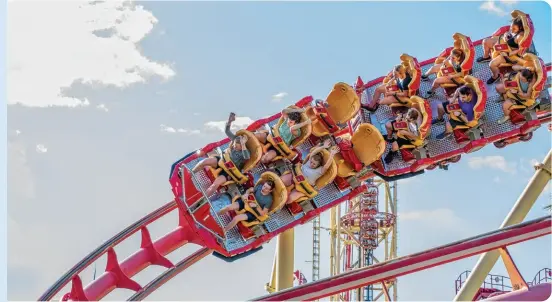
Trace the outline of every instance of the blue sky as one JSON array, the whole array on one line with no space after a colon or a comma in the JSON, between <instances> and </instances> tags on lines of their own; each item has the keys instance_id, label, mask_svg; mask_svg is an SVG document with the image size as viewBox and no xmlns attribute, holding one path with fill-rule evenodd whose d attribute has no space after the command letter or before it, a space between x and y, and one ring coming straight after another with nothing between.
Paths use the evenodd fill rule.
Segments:
<instances>
[{"instance_id":1,"label":"blue sky","mask_svg":"<svg viewBox=\"0 0 552 302\"><path fill-rule=\"evenodd\" d=\"M58 104L44 109L45 96L16 95L24 105L8 105L8 216L9 240L8 255L9 299L34 299L62 273L99 244L171 197L166 176L172 162L192 150L222 137L222 132L208 127L209 123L224 120L230 110L254 120L271 114L307 95L323 98L337 81L352 83L359 74L366 81L387 73L404 51L422 60L433 57L451 44L453 32L461 32L476 40L490 34L509 21L508 15L500 15L515 8L530 13L537 29L534 40L541 57L548 63L551 59L551 23L550 6L543 2L513 2L494 2L491 11L480 9L482 2L353 2L349 3L283 2L148 2L140 4L157 20L145 22L144 38L134 41L140 54L154 63L144 63L129 55L142 72L143 81L126 78L125 83L106 75L129 75L113 67L100 68L106 57L95 57L72 44L76 53L96 66L80 65L79 70L60 68L44 71L65 80L65 71L74 82L59 84L62 94L90 104L73 107ZM530 142L513 145L501 150L488 146L451 166L449 171L433 170L422 176L399 182L399 235L400 256L494 229L499 226L532 175L532 162L542 160L550 148L550 134L541 128ZM210 257L177 277L152 295L150 299L242 300L264 294L263 285L268 281L275 242L270 242L263 251L231 265ZM472 268L478 257L468 259L399 279L399 300L448 300L454 296L454 280L462 271ZM541 268L550 266L550 238L546 237L513 247L511 251L525 277L529 279ZM310 279L311 225L296 228L296 265ZM47 263L36 262L37 252L17 239L22 236L42 242L42 253L56 257ZM536 203L528 218L544 216L542 208L551 199L549 188ZM329 241L323 237L321 277L328 275ZM43 61L53 61L51 68L68 63L53 50ZM136 277L142 284L150 280L160 269L150 268ZM135 238L117 250L125 256L135 250ZM171 229L154 226L151 234L157 238ZM117 291L108 298L125 300L129 291ZM64 31L77 21L62 15L58 19L66 20ZM114 51L120 60L108 66L124 65L124 53ZM174 260L191 251L191 247L170 255ZM67 249L67 238L79 238L78 243ZM234 289L243 286L243 278L251 279L250 288ZM175 224L172 216L162 222L164 227ZM500 262L492 272L506 273ZM439 22L445 15L460 21ZM64 42L59 32L51 38ZM89 281L91 274L89 269L82 277ZM323 226L328 224L328 215L323 215ZM29 58L22 57L21 62L34 62ZM284 92L279 100L271 96ZM91 79L92 84L78 79ZM212 290L215 283L221 290ZM401 35L406 28L410 33Z\"/></svg>"}]
</instances>

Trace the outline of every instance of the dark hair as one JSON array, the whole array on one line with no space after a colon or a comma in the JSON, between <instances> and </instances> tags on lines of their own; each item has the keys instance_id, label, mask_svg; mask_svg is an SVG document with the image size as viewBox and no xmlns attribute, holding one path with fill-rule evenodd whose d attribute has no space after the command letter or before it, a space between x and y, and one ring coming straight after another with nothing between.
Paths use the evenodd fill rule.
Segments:
<instances>
[{"instance_id":1,"label":"dark hair","mask_svg":"<svg viewBox=\"0 0 552 302\"><path fill-rule=\"evenodd\" d=\"M407 113L407 117L411 119L416 120L418 119L419 114L417 110L413 108L410 108Z\"/></svg>"},{"instance_id":2,"label":"dark hair","mask_svg":"<svg viewBox=\"0 0 552 302\"><path fill-rule=\"evenodd\" d=\"M460 61L462 62L465 58L465 55L463 50L455 48L456 49L453 49L451 53L452 53L452 55L456 57L460 57Z\"/></svg>"},{"instance_id":3,"label":"dark hair","mask_svg":"<svg viewBox=\"0 0 552 302\"><path fill-rule=\"evenodd\" d=\"M519 17L516 18L512 20L512 25L516 25L519 29L520 32L523 32L524 30L522 19Z\"/></svg>"},{"instance_id":4,"label":"dark hair","mask_svg":"<svg viewBox=\"0 0 552 302\"><path fill-rule=\"evenodd\" d=\"M270 180L268 180L264 183L267 184L271 187L271 189L275 187L275 185L274 181Z\"/></svg>"},{"instance_id":5,"label":"dark hair","mask_svg":"<svg viewBox=\"0 0 552 302\"><path fill-rule=\"evenodd\" d=\"M313 155L312 154L311 158L317 161L321 164L322 164L323 158L321 154L319 153L317 153Z\"/></svg>"},{"instance_id":6,"label":"dark hair","mask_svg":"<svg viewBox=\"0 0 552 302\"><path fill-rule=\"evenodd\" d=\"M529 82L532 81L534 75L533 71L532 71L529 69L526 68L521 71L521 75L529 81Z\"/></svg>"},{"instance_id":7,"label":"dark hair","mask_svg":"<svg viewBox=\"0 0 552 302\"><path fill-rule=\"evenodd\" d=\"M301 114L297 112L291 112L287 114L288 118L296 123L300 123L301 121Z\"/></svg>"},{"instance_id":8,"label":"dark hair","mask_svg":"<svg viewBox=\"0 0 552 302\"><path fill-rule=\"evenodd\" d=\"M472 94L472 90L467 86L465 85L459 88L459 93L462 95L470 95Z\"/></svg>"},{"instance_id":9,"label":"dark hair","mask_svg":"<svg viewBox=\"0 0 552 302\"><path fill-rule=\"evenodd\" d=\"M403 67L402 64L399 64L394 67L394 71L399 72L402 67Z\"/></svg>"}]
</instances>

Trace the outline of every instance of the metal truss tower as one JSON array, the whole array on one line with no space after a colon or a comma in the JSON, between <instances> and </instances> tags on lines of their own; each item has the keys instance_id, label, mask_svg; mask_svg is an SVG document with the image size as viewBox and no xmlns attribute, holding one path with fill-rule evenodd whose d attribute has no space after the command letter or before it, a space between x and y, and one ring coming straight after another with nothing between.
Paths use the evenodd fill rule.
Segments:
<instances>
[{"instance_id":1,"label":"metal truss tower","mask_svg":"<svg viewBox=\"0 0 552 302\"><path fill-rule=\"evenodd\" d=\"M330 214L330 227L326 228L320 226L320 221L313 220L313 278L319 278L320 236L320 229L327 229L330 233L330 277L356 268L368 266L378 262L392 259L397 257L397 186L396 182L388 183L379 179L368 181L368 191L356 198L343 203L331 209ZM375 301L379 300L392 301L398 300L397 280L391 279L377 285L372 285L343 293L330 297L330 301ZM375 254L381 255L379 260Z\"/></svg>"}]
</instances>

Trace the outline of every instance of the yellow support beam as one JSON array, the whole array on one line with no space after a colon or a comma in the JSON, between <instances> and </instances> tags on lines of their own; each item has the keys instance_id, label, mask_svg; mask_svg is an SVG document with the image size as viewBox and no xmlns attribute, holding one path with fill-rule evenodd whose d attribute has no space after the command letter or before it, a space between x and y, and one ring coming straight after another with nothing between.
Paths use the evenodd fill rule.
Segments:
<instances>
[{"instance_id":1,"label":"yellow support beam","mask_svg":"<svg viewBox=\"0 0 552 302\"><path fill-rule=\"evenodd\" d=\"M293 287L294 257L294 229L292 228L282 233L277 237L276 266L276 275L275 290L278 291Z\"/></svg>"},{"instance_id":2,"label":"yellow support beam","mask_svg":"<svg viewBox=\"0 0 552 302\"><path fill-rule=\"evenodd\" d=\"M520 223L524 220L530 210L544 189L551 179L551 149L545 158L542 166L536 167L537 170L520 196L512 209L500 227L502 228ZM469 275L466 281L454 299L454 301L472 301L487 275L488 275L500 256L499 250L494 250L481 255L476 265Z\"/></svg>"}]
</instances>

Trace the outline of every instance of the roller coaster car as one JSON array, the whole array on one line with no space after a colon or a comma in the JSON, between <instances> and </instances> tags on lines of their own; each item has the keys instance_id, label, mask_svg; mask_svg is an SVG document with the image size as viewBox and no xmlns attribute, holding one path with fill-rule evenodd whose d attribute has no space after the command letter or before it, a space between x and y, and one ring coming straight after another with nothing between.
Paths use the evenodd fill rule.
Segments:
<instances>
[{"instance_id":1,"label":"roller coaster car","mask_svg":"<svg viewBox=\"0 0 552 302\"><path fill-rule=\"evenodd\" d=\"M485 110L487 96L486 85L480 80L472 76L466 75L463 80L468 87L475 91L477 98L477 102L474 107L474 119L465 125L458 125L452 130L457 143L461 143L469 141L472 147L468 148L469 152L473 152L482 148L486 143L482 136L483 134L480 128L481 124L481 118ZM461 122L460 118L451 113L448 118Z\"/></svg>"},{"instance_id":2,"label":"roller coaster car","mask_svg":"<svg viewBox=\"0 0 552 302\"><path fill-rule=\"evenodd\" d=\"M267 215L259 216L256 211L251 208L248 203L253 202L258 204L253 193L246 196L235 196L231 202L236 202L240 198L246 198L247 200L243 199L244 203L244 210L229 214L232 218L236 215L248 212L253 214L257 219L251 222L243 221L239 222L237 226L240 233L244 240L247 240L253 237L257 237L261 235L261 228L265 221L269 219L272 214L282 209L287 199L288 194L285 186L282 180L274 172L266 172L262 173L256 184L257 186L269 180L273 181L275 185L272 193L273 201L271 206Z\"/></svg>"},{"instance_id":3,"label":"roller coaster car","mask_svg":"<svg viewBox=\"0 0 552 302\"><path fill-rule=\"evenodd\" d=\"M411 96L410 98L409 107L417 109L421 115L420 119L421 119L418 136L416 140L410 140L411 144L404 145L400 147L400 151L403 161L416 165L414 172L425 168L428 164L425 163L428 157L427 151L425 147L427 142L426 139L430 133L431 127L431 119L432 115L429 103L425 100L418 96ZM397 134L400 138L408 139L398 134Z\"/></svg>"},{"instance_id":4,"label":"roller coaster car","mask_svg":"<svg viewBox=\"0 0 552 302\"><path fill-rule=\"evenodd\" d=\"M333 162L331 165L322 176L318 178L314 186L311 185L301 171L302 163L298 163L293 167L294 171L293 182L286 190L289 192L294 189L304 194L304 196L290 202L287 206L292 214L296 215L304 211L305 206L302 206L302 203L307 202L318 195L318 191L333 181L337 175L337 166L334 159L330 156L330 152L324 149L321 152L323 159L321 165L324 166L329 160ZM287 171L283 174L291 173L291 171Z\"/></svg>"},{"instance_id":5,"label":"roller coaster car","mask_svg":"<svg viewBox=\"0 0 552 302\"><path fill-rule=\"evenodd\" d=\"M508 58L515 62L521 56L525 54L527 50L531 47L533 36L535 31L534 26L529 14L526 14L519 10L515 10L510 13L513 19L520 17L522 22L524 30L523 35L519 43L519 51L517 55L513 55ZM504 38L503 34L507 33L510 29L510 26L504 26L500 28L491 36L500 38L497 44L505 47L508 49L505 51L511 51ZM503 74L509 71L511 71L512 63L505 62L499 65L500 72ZM496 49L493 46L492 54L492 58L499 56L501 51Z\"/></svg>"},{"instance_id":6,"label":"roller coaster car","mask_svg":"<svg viewBox=\"0 0 552 302\"><path fill-rule=\"evenodd\" d=\"M247 138L246 147L250 154L250 158L245 163L242 171L239 170L230 158L230 148L226 149L223 153L216 169L209 166L204 169L207 175L212 181L218 177L223 170L232 179L227 181L220 187L227 187L232 184L243 185L249 182L248 186L252 186L253 177L249 171L253 169L259 162L262 156L262 146L254 134L249 131L243 129L236 132L236 136L245 135Z\"/></svg>"},{"instance_id":7,"label":"roller coaster car","mask_svg":"<svg viewBox=\"0 0 552 302\"><path fill-rule=\"evenodd\" d=\"M383 137L376 127L370 124L364 123L359 126L353 135L351 139L343 137L337 138L337 143L341 151L333 157L337 165L337 176L344 178L355 175L357 173L365 166L367 166L380 159L385 151L386 143Z\"/></svg>"},{"instance_id":8,"label":"roller coaster car","mask_svg":"<svg viewBox=\"0 0 552 302\"><path fill-rule=\"evenodd\" d=\"M282 123L285 122L285 119L282 115L279 119L276 125L273 126L271 133L268 134L267 138L267 142L262 149L264 154L268 151L270 147L274 147L278 155L271 161L274 162L284 158L292 161L297 160L301 159L296 157L300 156L300 154L296 149L296 147L303 143L307 139L308 139L312 132L312 124L307 124L301 128L301 135L297 138L292 141L291 146L287 145L280 136L279 132L279 128ZM309 118L304 111L301 115L301 123L306 122ZM287 108L299 109L298 106L292 105Z\"/></svg>"},{"instance_id":9,"label":"roller coaster car","mask_svg":"<svg viewBox=\"0 0 552 302\"><path fill-rule=\"evenodd\" d=\"M459 84L464 84L464 77L469 74L470 74L474 63L475 52L475 48L470 38L470 37L464 35L456 32L453 36L454 42L453 46L446 49L435 59L435 64L441 64L451 53L453 49L460 49L464 55L464 59L460 65L461 67L461 72L462 76L456 77L453 79ZM445 83L440 85L445 91L447 95L451 95L458 86L456 83ZM437 74L437 77L445 76L449 69L444 66L439 71Z\"/></svg>"},{"instance_id":10,"label":"roller coaster car","mask_svg":"<svg viewBox=\"0 0 552 302\"><path fill-rule=\"evenodd\" d=\"M533 135L533 131L540 127L540 122L537 115L536 109L539 104L536 100L538 99L541 93L545 88L547 78L545 73L543 60L531 53L526 53L523 57L524 62L523 66L534 71L536 78L535 84L532 88L532 93L529 99L521 99L518 95L513 93L508 89L505 96L507 99L517 100L524 105L515 103L511 108L510 115L510 120L513 124L517 124L525 122L520 129L520 134L517 136L495 142L494 145L498 148L502 148L510 144L520 141L529 141ZM513 77L512 81L517 83L519 88L519 72Z\"/></svg>"},{"instance_id":11,"label":"roller coaster car","mask_svg":"<svg viewBox=\"0 0 552 302\"><path fill-rule=\"evenodd\" d=\"M318 99L315 106L308 107L306 112L308 116L312 121L312 134L319 137L334 133L343 127L343 125L355 116L360 109L360 100L355 90L349 85L340 81L339 83L335 84L332 90L327 97L325 103Z\"/></svg>"},{"instance_id":12,"label":"roller coaster car","mask_svg":"<svg viewBox=\"0 0 552 302\"><path fill-rule=\"evenodd\" d=\"M402 54L400 57L401 63L406 69L412 79L408 86L408 91L406 97L401 99L409 105L410 105L411 97L416 95L419 91L421 80L421 76L422 74L420 65L417 59L407 54ZM398 103L394 103L389 106L392 107L401 107L405 105ZM395 84L386 82L384 78L384 83L386 83L388 87Z\"/></svg>"}]
</instances>

